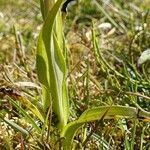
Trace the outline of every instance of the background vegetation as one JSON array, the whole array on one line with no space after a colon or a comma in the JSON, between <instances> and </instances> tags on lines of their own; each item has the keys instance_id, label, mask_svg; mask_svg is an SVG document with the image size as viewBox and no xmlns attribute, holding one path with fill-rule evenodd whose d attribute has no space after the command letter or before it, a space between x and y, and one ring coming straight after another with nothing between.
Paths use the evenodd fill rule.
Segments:
<instances>
[{"instance_id":1,"label":"background vegetation","mask_svg":"<svg viewBox=\"0 0 150 150\"><path fill-rule=\"evenodd\" d=\"M101 106L113 106L111 105L131 106L143 111L150 111L150 70L149 53L147 53L147 58L140 57L143 52L150 48L150 14L149 10L150 2L147 0L142 1L138 0L132 1L129 0L125 2L117 0L108 1L80 0L68 7L68 12L64 24L64 32L66 43L65 57L68 70L67 78L68 84L68 89L70 108L69 106L70 113L69 122L79 118L79 117L85 110ZM40 10L40 5L38 0L21 0L17 1L9 0L0 0L0 79L0 149L60 149L63 140L60 136L59 131L56 127L57 120L55 114L51 114L48 119L51 124L49 130L47 127L43 128L42 117L38 114L44 114L42 107L42 100L41 87L37 77L36 61L37 45L37 39L43 23L42 16ZM119 118L116 115L113 119L103 120L104 115L99 121L92 122L84 124L76 133L72 147L75 149L129 149L150 149L150 130L149 117L141 116L138 113L136 118ZM13 99L17 99L15 102Z\"/></svg>"}]
</instances>

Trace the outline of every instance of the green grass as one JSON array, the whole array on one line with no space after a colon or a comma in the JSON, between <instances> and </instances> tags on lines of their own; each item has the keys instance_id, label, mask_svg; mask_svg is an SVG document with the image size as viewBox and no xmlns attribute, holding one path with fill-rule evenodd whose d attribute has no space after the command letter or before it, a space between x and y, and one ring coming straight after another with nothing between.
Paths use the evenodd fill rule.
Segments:
<instances>
[{"instance_id":1,"label":"green grass","mask_svg":"<svg viewBox=\"0 0 150 150\"><path fill-rule=\"evenodd\" d=\"M21 144L21 148L26 147L30 149L58 149L63 146L64 149L81 149L85 148L92 149L148 149L150 146L149 140L150 102L150 78L149 73L150 63L148 60L140 66L137 65L138 60L144 50L150 48L150 30L149 19L150 15L148 1L128 1L124 2L113 0L107 4L99 1L85 1L81 0L69 9L64 24L64 37L60 34L62 29L61 23L52 25L53 15L49 14L49 19L43 24L39 1L26 1L22 0L15 2L10 0L9 2L1 1L0 6L2 14L0 18L0 62L1 60L0 89L6 89L0 92L0 110L0 149L13 149ZM68 107L70 114L63 108L61 94L60 89L64 86L68 88L69 105ZM42 36L38 39L39 51L41 50L41 45L44 43L46 50L45 54L36 51L37 39L41 29ZM50 60L54 57L50 57L49 46L59 50L55 53L55 61ZM104 30L98 26L104 22L108 22L113 26L109 29ZM36 69L36 54L40 54L45 62L46 69L40 59ZM46 94L41 90L39 80L48 89ZM57 73L56 64L61 68L62 74ZM61 115L66 113L65 124L61 119ZM52 98L47 98L50 90ZM20 81L22 81L21 86L17 86ZM63 82L60 82L63 76L64 78ZM66 43L62 42L63 37ZM12 87L14 91L9 91ZM56 13L54 8L53 14ZM43 74L46 70L48 73ZM37 78L37 73L40 78ZM43 80L47 78L47 81Z\"/></svg>"}]
</instances>

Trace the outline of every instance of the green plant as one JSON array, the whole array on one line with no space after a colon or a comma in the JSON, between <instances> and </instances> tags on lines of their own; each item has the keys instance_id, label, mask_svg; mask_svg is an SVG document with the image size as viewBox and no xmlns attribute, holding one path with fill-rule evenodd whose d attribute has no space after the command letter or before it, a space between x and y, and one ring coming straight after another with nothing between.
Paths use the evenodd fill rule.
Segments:
<instances>
[{"instance_id":1,"label":"green plant","mask_svg":"<svg viewBox=\"0 0 150 150\"><path fill-rule=\"evenodd\" d=\"M43 99L45 113L48 107L49 109L50 103L53 107L53 110L55 114L55 115L58 119L58 125L61 130L62 130L65 125L67 124L69 111L68 105L68 101L66 83L66 70L65 59L63 55L63 39L62 26L61 13L57 14L58 11L63 1L59 0L59 2L58 0L54 6L54 1L51 5L53 6L49 11L50 12L46 13L46 8L47 4L45 7L42 7L45 4L41 2L42 3L41 7L43 11L41 13L46 15L44 22L44 24L38 39L37 64L38 75L39 79L42 84L43 94Z\"/></svg>"},{"instance_id":2,"label":"green plant","mask_svg":"<svg viewBox=\"0 0 150 150\"><path fill-rule=\"evenodd\" d=\"M64 46L65 44L63 40L63 28L61 14L60 9L63 1L61 0L57 0L55 4L54 2L48 13L47 12L48 8L44 7L43 0L41 3L41 7L42 13L44 17L44 24L39 36L38 42L37 61L37 67L39 79L42 85L43 91L43 98L44 108L45 112L50 105L52 105L53 112L55 113L58 119L58 129L59 127L61 137L63 137L63 149L66 150L71 149L71 142L73 138L79 127L85 123L97 120L101 120L101 121L105 118L110 119L108 118L113 118L116 116L133 118L137 118L139 114L141 118L142 117L149 117L149 113L144 111L141 109L137 110L137 109L132 107L116 106L101 106L97 108L90 109L86 111L75 121L73 121L68 124L66 123L68 122L69 110L67 91L66 72L66 65L64 55L63 53L65 48ZM93 41L96 45L95 49L98 49L95 37L93 34ZM109 65L102 59L103 63L110 69ZM115 72L116 74L122 77L116 70Z\"/></svg>"},{"instance_id":3,"label":"green plant","mask_svg":"<svg viewBox=\"0 0 150 150\"><path fill-rule=\"evenodd\" d=\"M75 102L74 107L72 107L73 100L68 99L69 96L67 79L68 75L66 61L68 56L66 52L66 48L65 37L63 33L64 24L63 15L60 9L62 8L63 0L40 0L40 3L43 20L43 26L39 34L37 46L37 73L42 89L42 96L36 102L28 99L21 95L20 91L16 92L10 88L0 88L0 96L2 94L6 95L10 103L13 107L14 112L17 113L19 119L15 120L9 120L5 115L11 113L5 107L5 111L0 111L0 121L5 122L14 129L13 133L17 133L18 130L21 135L21 140L20 145L24 145L22 141L26 142L30 149L56 149L57 145L65 150L74 149L81 149L86 147L88 142L93 140L93 139L99 142L99 149L113 149L113 144L111 147L109 140L105 140L105 136L102 135L102 130L98 128L103 128L106 122L110 122L110 126L112 120L116 123L120 122L121 123L114 126L120 129L125 139L124 145L126 149L134 149L135 135L139 125L138 120L142 120L143 126L141 136L141 141L140 145L141 149L147 146L143 145L145 141L144 137L147 133L147 129L150 125L145 125L150 118L150 114L139 106L137 101L142 99L142 104L142 105L146 104L143 101L150 101L149 97L140 93L139 92L138 88L145 93L149 87L149 80L142 77L137 70L133 62L128 59L123 61L126 63L120 64L123 66L117 68L114 61L107 61L103 52L98 41L97 32L94 22L93 24L92 33L92 49L94 53L95 64L98 64L96 69L105 77L101 79L107 84L102 87L92 74L90 69L90 60L86 60L87 68L80 78L78 78L72 86L76 91L76 83L80 80L86 81L84 89L85 96L82 102ZM127 28L126 26L118 25L113 16L115 14L110 11L109 14L96 0L94 4L99 8L97 9L93 6L87 10L86 8L83 9L82 13L94 14L98 11L102 12L105 21L105 19L112 23L113 26L118 29L121 33L126 32ZM97 87L99 93L101 93L93 98L96 99L96 105L90 105L94 102L90 96L90 88L91 80ZM6 145L7 149L13 149L12 139L7 137L7 134L3 140ZM134 129L131 132L131 138L126 133L128 121L129 120L133 121L133 127L128 129ZM119 15L125 17L125 18L121 23L128 21L129 17L124 12L118 11ZM27 120L27 125L23 124L18 121L21 118ZM15 29L15 40L19 45L19 39L17 35L17 31ZM86 2L82 1L85 7L88 7L91 1ZM80 110L80 105L81 103L88 110ZM122 9L121 3L117 2L117 8ZM28 68L25 61L22 59L23 66ZM111 137L115 131L114 127L110 134ZM107 55L112 57L114 54L110 55L108 51ZM106 130L109 130L109 126L106 125ZM114 57L117 61L121 58ZM69 108L73 113L75 114L69 113ZM78 140L76 134L77 135L81 135ZM73 139L75 135L77 139ZM39 102L42 98L42 103ZM143 67L143 73L144 71L144 65ZM146 76L146 71L144 75Z\"/></svg>"}]
</instances>

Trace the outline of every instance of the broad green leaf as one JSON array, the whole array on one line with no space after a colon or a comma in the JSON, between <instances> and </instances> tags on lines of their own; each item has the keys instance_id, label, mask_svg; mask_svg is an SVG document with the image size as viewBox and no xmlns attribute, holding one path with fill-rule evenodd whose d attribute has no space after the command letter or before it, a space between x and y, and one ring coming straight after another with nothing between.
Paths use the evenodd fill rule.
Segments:
<instances>
[{"instance_id":1,"label":"broad green leaf","mask_svg":"<svg viewBox=\"0 0 150 150\"><path fill-rule=\"evenodd\" d=\"M104 119L111 119L116 117L133 118L137 118L138 112L138 110L137 109L133 107L119 106L104 106L100 107L87 110L80 116L78 120L71 122L65 126L64 130L62 131L61 136L64 137L63 146L64 150L71 150L71 144L73 140L73 138L75 134L79 128L80 127L85 123L97 120L100 120L101 118L105 113L108 110L107 114L106 114Z\"/></svg>"},{"instance_id":2,"label":"broad green leaf","mask_svg":"<svg viewBox=\"0 0 150 150\"><path fill-rule=\"evenodd\" d=\"M40 0L40 6L43 20L45 20L47 16L47 14L49 10L50 8L51 10L51 6L52 8L55 2L55 0Z\"/></svg>"},{"instance_id":3,"label":"broad green leaf","mask_svg":"<svg viewBox=\"0 0 150 150\"><path fill-rule=\"evenodd\" d=\"M119 106L111 106L111 108L110 108L105 117L105 119L110 119L115 117L113 116L123 117L121 116L125 117L128 117L133 116L131 117L136 117L136 108L131 107ZM84 112L83 113L78 120L82 120L81 121L86 119L87 122L92 121L94 121L96 118L99 119L102 117L103 113L107 112L106 111L110 106L101 106L101 107L90 109Z\"/></svg>"},{"instance_id":4,"label":"broad green leaf","mask_svg":"<svg viewBox=\"0 0 150 150\"><path fill-rule=\"evenodd\" d=\"M61 103L60 108L62 107L63 111L63 113L61 117L65 119L66 119L65 121L67 124L67 120L69 113L69 111L68 106L69 108L68 99L67 84L66 80L67 76L66 78L66 66L64 58L63 54L62 56L62 51L60 47L58 41L60 40L57 40L55 34L54 37L54 44L56 49L55 58L56 58L55 61L56 63L54 64L59 66L59 68L56 66L55 68L57 69L56 74L56 81L58 81L57 85L58 91L60 93L57 93L63 97L61 98L62 97L58 97L58 104L59 102ZM54 106L55 108L55 103Z\"/></svg>"},{"instance_id":5,"label":"broad green leaf","mask_svg":"<svg viewBox=\"0 0 150 150\"><path fill-rule=\"evenodd\" d=\"M57 117L59 122L58 126L61 129L66 125L68 117L68 101L66 87L66 69L65 62L62 49L63 48L61 43L62 43L60 31L62 27L56 28L56 23L60 16L57 18L56 16L63 1L64 0L57 0L53 7L52 8L47 15L47 16L40 34L39 36L37 49L37 70L39 79L42 84L45 97L44 102L44 109L48 108L50 104L50 96L48 95L51 95L51 99L53 100L52 104L53 106L53 110Z\"/></svg>"},{"instance_id":6,"label":"broad green leaf","mask_svg":"<svg viewBox=\"0 0 150 150\"><path fill-rule=\"evenodd\" d=\"M49 94L50 88L49 73L48 60L47 55L45 49L44 43L42 39L42 32L41 32L38 39L37 47L37 51L36 62L37 70L38 78L39 80L42 85L42 91L43 101L45 111L46 109L49 105L51 103L49 102L50 96L50 92Z\"/></svg>"},{"instance_id":7,"label":"broad green leaf","mask_svg":"<svg viewBox=\"0 0 150 150\"><path fill-rule=\"evenodd\" d=\"M45 9L43 0L40 0L40 7L43 19L44 21L45 17L45 10L43 9Z\"/></svg>"}]
</instances>

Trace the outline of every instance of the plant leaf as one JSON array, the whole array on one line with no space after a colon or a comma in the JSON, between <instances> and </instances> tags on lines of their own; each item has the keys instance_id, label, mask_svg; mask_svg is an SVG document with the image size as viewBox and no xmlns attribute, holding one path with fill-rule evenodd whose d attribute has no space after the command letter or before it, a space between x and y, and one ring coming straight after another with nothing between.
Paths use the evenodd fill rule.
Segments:
<instances>
[{"instance_id":1,"label":"plant leaf","mask_svg":"<svg viewBox=\"0 0 150 150\"><path fill-rule=\"evenodd\" d=\"M45 97L44 102L44 108L45 110L49 107L50 103L50 96L48 95L51 95L53 102L52 101L53 109L53 110L57 117L59 122L58 127L62 128L66 125L68 117L68 101L66 83L66 67L64 57L62 51L62 44L61 37L63 35L58 32L63 27L56 28L56 23L55 23L60 16L57 18L56 16L63 1L64 0L57 0L57 1L47 15L47 16L40 34L39 36L37 50L38 48L37 55L37 69L39 80L42 83L44 97Z\"/></svg>"},{"instance_id":2,"label":"plant leaf","mask_svg":"<svg viewBox=\"0 0 150 150\"><path fill-rule=\"evenodd\" d=\"M43 21L45 18L45 8L43 0L40 0L40 6L42 7L40 7L42 15Z\"/></svg>"},{"instance_id":3,"label":"plant leaf","mask_svg":"<svg viewBox=\"0 0 150 150\"><path fill-rule=\"evenodd\" d=\"M78 120L71 122L65 126L64 130L62 131L61 136L64 137L63 146L64 150L70 150L71 148L71 144L73 140L73 138L75 134L79 128L80 127L85 123L93 121L98 120L102 117L107 110L108 110L107 114L105 115L105 119L111 119L117 117L135 118L137 117L137 109L133 107L117 106L102 106L100 107L87 110L80 116Z\"/></svg>"}]
</instances>

